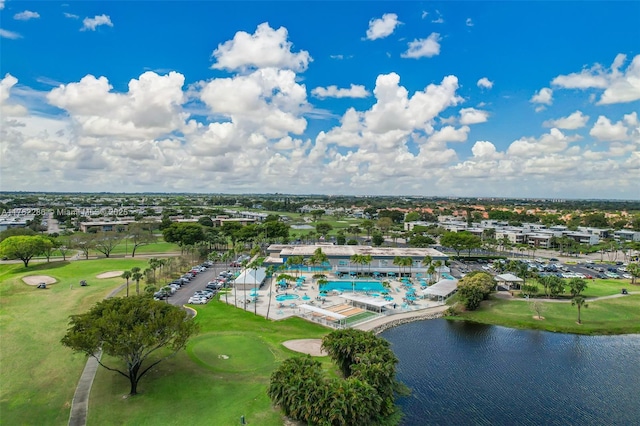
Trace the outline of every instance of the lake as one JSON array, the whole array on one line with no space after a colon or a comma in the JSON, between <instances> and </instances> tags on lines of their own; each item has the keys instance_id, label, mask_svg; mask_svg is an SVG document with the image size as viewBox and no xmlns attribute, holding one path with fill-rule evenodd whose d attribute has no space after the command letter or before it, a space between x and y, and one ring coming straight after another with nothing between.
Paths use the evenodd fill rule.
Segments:
<instances>
[{"instance_id":1,"label":"lake","mask_svg":"<svg viewBox=\"0 0 640 426\"><path fill-rule=\"evenodd\" d=\"M411 396L398 400L405 414L404 425L640 425L640 335L606 336L583 336L517 329L438 319L407 324L384 331L380 336L388 340L399 361L397 378L413 390Z\"/></svg>"}]
</instances>

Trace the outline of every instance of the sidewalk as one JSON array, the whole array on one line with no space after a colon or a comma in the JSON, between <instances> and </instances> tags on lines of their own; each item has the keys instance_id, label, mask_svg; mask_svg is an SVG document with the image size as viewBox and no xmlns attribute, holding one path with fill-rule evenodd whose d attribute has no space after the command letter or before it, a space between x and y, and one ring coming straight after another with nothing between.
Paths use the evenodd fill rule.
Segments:
<instances>
[{"instance_id":1,"label":"sidewalk","mask_svg":"<svg viewBox=\"0 0 640 426\"><path fill-rule=\"evenodd\" d=\"M383 316L357 325L353 328L365 331L374 331L386 325L390 324L397 325L409 322L433 318L440 315L449 308L448 304L419 310L405 312L397 314Z\"/></svg>"},{"instance_id":2,"label":"sidewalk","mask_svg":"<svg viewBox=\"0 0 640 426\"><path fill-rule=\"evenodd\" d=\"M71 405L70 414L68 426L85 426L87 419L89 397L93 382L99 365L98 362L102 354L101 349L95 357L89 357L78 383L74 395ZM125 288L126 284L123 284L107 295L106 299L113 297L120 291Z\"/></svg>"}]
</instances>

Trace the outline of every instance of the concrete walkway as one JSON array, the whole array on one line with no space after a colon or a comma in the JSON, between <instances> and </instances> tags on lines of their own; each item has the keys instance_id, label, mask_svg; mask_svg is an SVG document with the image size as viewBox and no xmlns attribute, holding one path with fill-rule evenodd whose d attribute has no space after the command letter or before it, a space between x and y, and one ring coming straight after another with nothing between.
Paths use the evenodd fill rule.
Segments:
<instances>
[{"instance_id":1,"label":"concrete walkway","mask_svg":"<svg viewBox=\"0 0 640 426\"><path fill-rule=\"evenodd\" d=\"M85 426L87 418L89 397L93 382L99 365L98 362L102 354L101 349L95 357L89 357L79 381L77 385L71 405L70 415L68 425L71 426ZM105 299L113 297L120 291L126 287L125 283L111 292Z\"/></svg>"},{"instance_id":2,"label":"concrete walkway","mask_svg":"<svg viewBox=\"0 0 640 426\"><path fill-rule=\"evenodd\" d=\"M505 300L516 301L536 301L554 303L571 303L571 299L535 298L530 299L515 297L508 293L502 292L498 292L500 293L495 293L495 297L499 299ZM588 302L611 299L623 297L630 295L640 294L640 291L629 291L628 294L624 294L620 293L606 296L592 297L587 297L584 299Z\"/></svg>"},{"instance_id":3,"label":"concrete walkway","mask_svg":"<svg viewBox=\"0 0 640 426\"><path fill-rule=\"evenodd\" d=\"M378 329L383 326L390 323L405 323L414 320L416 321L433 317L435 315L441 314L449 308L448 304L435 307L411 311L390 315L375 318L375 319L357 325L353 328L365 331L370 331Z\"/></svg>"}]
</instances>

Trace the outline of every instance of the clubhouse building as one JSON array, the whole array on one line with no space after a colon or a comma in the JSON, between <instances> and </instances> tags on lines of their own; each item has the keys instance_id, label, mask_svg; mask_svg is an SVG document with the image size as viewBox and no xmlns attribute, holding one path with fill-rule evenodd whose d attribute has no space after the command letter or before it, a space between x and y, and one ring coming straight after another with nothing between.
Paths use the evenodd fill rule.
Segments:
<instances>
[{"instance_id":1,"label":"clubhouse building","mask_svg":"<svg viewBox=\"0 0 640 426\"><path fill-rule=\"evenodd\" d=\"M423 262L428 255L433 262L439 261L443 264L449 257L443 253L431 248L413 248L375 247L359 245L336 245L326 244L304 245L287 245L275 244L268 247L268 257L264 259L264 264L276 266L286 265L289 258L294 257L300 257L305 260L309 259L319 247L327 257L329 262L322 265L313 266L309 265L304 266L310 271L331 271L337 276L352 275L379 277L415 277L426 276L429 265ZM371 262L367 264L357 264L352 262L353 255L371 256ZM395 258L411 258L411 264L400 266L394 263Z\"/></svg>"}]
</instances>

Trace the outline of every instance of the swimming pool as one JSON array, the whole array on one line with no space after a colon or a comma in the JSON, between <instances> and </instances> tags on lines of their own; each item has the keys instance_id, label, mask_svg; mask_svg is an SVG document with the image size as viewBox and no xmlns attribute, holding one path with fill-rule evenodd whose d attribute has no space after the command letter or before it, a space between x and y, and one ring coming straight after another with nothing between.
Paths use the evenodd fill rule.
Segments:
<instances>
[{"instance_id":1,"label":"swimming pool","mask_svg":"<svg viewBox=\"0 0 640 426\"><path fill-rule=\"evenodd\" d=\"M442 278L450 280L454 280L455 278L449 274L447 273L442 273Z\"/></svg>"},{"instance_id":2,"label":"swimming pool","mask_svg":"<svg viewBox=\"0 0 640 426\"><path fill-rule=\"evenodd\" d=\"M281 302L281 301L294 300L299 298L299 295L293 294L282 294L284 295L279 295L275 297L276 301Z\"/></svg>"},{"instance_id":3,"label":"swimming pool","mask_svg":"<svg viewBox=\"0 0 640 426\"><path fill-rule=\"evenodd\" d=\"M353 291L355 286L355 291L371 291L380 292L384 290L384 287L381 282L377 281L339 281L329 281L325 284L321 286L322 290L330 291L334 290L343 291Z\"/></svg>"}]
</instances>

